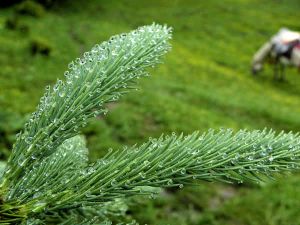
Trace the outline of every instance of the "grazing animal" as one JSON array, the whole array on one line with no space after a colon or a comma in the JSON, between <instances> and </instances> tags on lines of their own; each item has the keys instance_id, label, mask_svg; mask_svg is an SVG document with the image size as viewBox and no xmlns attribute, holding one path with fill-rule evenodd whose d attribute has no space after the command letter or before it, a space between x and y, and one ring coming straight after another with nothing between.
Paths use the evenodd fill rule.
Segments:
<instances>
[{"instance_id":1,"label":"grazing animal","mask_svg":"<svg viewBox=\"0 0 300 225\"><path fill-rule=\"evenodd\" d=\"M255 54L253 58L252 65L252 71L253 75L255 75L262 70L264 62L268 62L274 64L274 79L284 80L284 74L286 66L292 66L296 67L300 70L300 33L283 28L260 48Z\"/></svg>"}]
</instances>

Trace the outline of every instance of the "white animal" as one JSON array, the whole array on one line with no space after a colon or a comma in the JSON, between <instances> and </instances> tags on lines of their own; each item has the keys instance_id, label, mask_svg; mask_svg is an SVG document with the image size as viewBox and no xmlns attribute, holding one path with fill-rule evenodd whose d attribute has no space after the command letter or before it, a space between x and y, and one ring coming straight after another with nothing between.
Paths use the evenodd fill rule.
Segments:
<instances>
[{"instance_id":1,"label":"white animal","mask_svg":"<svg viewBox=\"0 0 300 225\"><path fill-rule=\"evenodd\" d=\"M274 64L274 79L284 79L284 70L286 66L292 66L296 67L300 70L300 33L283 28L275 35L256 52L253 58L252 65L252 73L256 74L263 69L263 64L267 61Z\"/></svg>"}]
</instances>

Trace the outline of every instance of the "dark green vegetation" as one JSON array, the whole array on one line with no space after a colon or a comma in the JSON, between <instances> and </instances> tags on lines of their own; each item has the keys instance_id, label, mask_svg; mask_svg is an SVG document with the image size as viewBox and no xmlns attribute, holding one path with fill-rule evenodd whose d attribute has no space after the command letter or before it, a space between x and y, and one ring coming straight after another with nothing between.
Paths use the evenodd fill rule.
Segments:
<instances>
[{"instance_id":1,"label":"dark green vegetation","mask_svg":"<svg viewBox=\"0 0 300 225\"><path fill-rule=\"evenodd\" d=\"M0 16L0 109L0 150L6 155L14 140L15 134L23 125L25 119L34 109L46 85L54 82L57 76L63 77L66 64L79 54L91 48L95 43L100 42L117 33L126 32L138 26L155 22L167 24L174 27L173 50L167 57L164 64L154 71L151 79L141 81L141 91L129 94L119 103L110 106L110 111L106 117L93 120L84 132L87 136L92 160L101 155L110 147L117 148L125 144L140 143L150 136L156 137L162 133L180 132L189 133L195 130L205 131L209 128L224 127L258 129L269 127L279 130L289 130L298 131L300 127L300 76L294 68L287 71L287 81L283 83L273 82L271 66L267 66L261 77L252 78L249 71L252 56L258 47L282 26L300 30L297 16L300 9L299 0L280 1L251 1L247 0L231 1L127 1L86 1L82 3L78 0L68 5L64 4L62 8L54 8L37 18L29 14L15 15L13 7L1 11ZM203 183L200 187L168 190L155 200L136 199L141 205L130 208L130 215L142 224L288 224L300 224L300 216L298 212L300 207L300 175L293 175L268 184L264 187L244 185L235 186ZM8 19L15 26L7 28ZM50 54L44 54L43 48L47 48Z\"/></svg>"}]
</instances>

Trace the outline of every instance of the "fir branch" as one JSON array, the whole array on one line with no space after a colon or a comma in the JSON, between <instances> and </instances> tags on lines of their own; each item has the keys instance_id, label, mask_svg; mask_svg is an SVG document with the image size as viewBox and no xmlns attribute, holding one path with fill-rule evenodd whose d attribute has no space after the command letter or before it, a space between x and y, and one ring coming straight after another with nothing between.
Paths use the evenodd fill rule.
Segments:
<instances>
[{"instance_id":1,"label":"fir branch","mask_svg":"<svg viewBox=\"0 0 300 225\"><path fill-rule=\"evenodd\" d=\"M51 214L55 215L65 211L67 216L75 209L90 207L102 207L103 209L117 198L125 198L137 195L154 195L160 190L154 187L182 187L187 184L192 184L198 180L232 182L241 183L245 181L259 182L265 179L271 178L274 174L298 169L300 164L300 139L299 134L287 133L282 132L278 134L271 130L251 131L242 130L236 133L229 129L222 129L217 132L211 130L201 135L197 132L187 136L180 135L162 136L157 139L152 139L138 147L134 146L117 151L111 151L99 161L75 171L76 175L69 175L72 179L61 176L56 177L55 182L62 183L55 188L50 185L48 190L44 190L43 195L39 198L29 198L22 208L30 210L27 216L34 217L47 212L46 218L51 218ZM50 178L48 182L52 182Z\"/></svg>"},{"instance_id":2,"label":"fir branch","mask_svg":"<svg viewBox=\"0 0 300 225\"><path fill-rule=\"evenodd\" d=\"M73 189L75 194L70 198L63 198L51 206L47 206L49 211L53 210L64 209L86 205L98 205L119 198L129 197L135 195L156 193L157 189L149 187L177 187L181 188L186 184L190 184L195 180L234 182L240 183L246 181L258 182L266 178L271 178L274 172L282 172L298 169L300 164L300 141L299 134L286 133L282 132L276 135L274 131L254 131L250 132L242 130L234 134L232 130L222 130L218 132L211 130L206 134L200 135L196 132L186 137L173 135L169 136L162 136L158 139L152 139L139 147L134 146L120 151L112 151L107 155L97 162L81 170L81 174L66 184L67 189Z\"/></svg>"},{"instance_id":3,"label":"fir branch","mask_svg":"<svg viewBox=\"0 0 300 225\"><path fill-rule=\"evenodd\" d=\"M67 211L58 211L51 214L44 215L44 218L37 224L49 224L49 223L62 225L66 225L83 224L83 225L94 224L110 225L112 224L111 220L117 221L121 221L124 219L126 211L127 211L128 207L123 199L114 199L116 200L107 203L96 206L87 206ZM136 225L135 220L130 223L125 224L132 225Z\"/></svg>"},{"instance_id":4,"label":"fir branch","mask_svg":"<svg viewBox=\"0 0 300 225\"><path fill-rule=\"evenodd\" d=\"M6 162L2 161L0 161L0 177L1 179L2 175L4 172L6 166Z\"/></svg>"},{"instance_id":5,"label":"fir branch","mask_svg":"<svg viewBox=\"0 0 300 225\"><path fill-rule=\"evenodd\" d=\"M251 131L242 130L236 133L231 130L210 131L201 135L197 132L187 136L180 135L162 136L157 139L151 139L139 147L135 146L110 152L96 163L88 164L87 154L84 139L77 135L89 118L106 112L105 103L117 100L128 88L132 88L138 78L148 75L144 68L157 64L160 57L170 49L168 41L171 37L169 28L153 24L124 35L116 36L96 47L75 62L70 64L70 71L66 72L66 82L59 80L53 88L47 87L46 94L42 97L36 112L31 117L25 128L18 136L10 157L1 178L0 191L0 223L5 224L21 223L26 224L45 224L49 223L62 224L82 224L108 221L105 217L105 213L113 204L116 199L121 199L136 195L153 195L162 187L182 187L186 184L193 184L195 180L221 181L228 182L260 181L272 177L275 172L283 172L298 169L300 164L300 141L299 134L281 132L277 135L273 130Z\"/></svg>"},{"instance_id":6,"label":"fir branch","mask_svg":"<svg viewBox=\"0 0 300 225\"><path fill-rule=\"evenodd\" d=\"M1 217L1 213L19 215L20 218L26 218L30 212L38 211L46 206L47 196L52 196L52 201L55 196L65 195L67 191L62 191L62 193L54 192L58 188L63 189L65 183L59 182L62 180L71 179L77 176L81 169L82 169L88 165L87 149L85 146L85 141L83 137L77 136L65 141L54 154L42 160L38 166L34 167L28 172L16 183L14 187L9 189L5 197L6 205L10 205L4 209L0 210L0 219Z\"/></svg>"},{"instance_id":7,"label":"fir branch","mask_svg":"<svg viewBox=\"0 0 300 225\"><path fill-rule=\"evenodd\" d=\"M68 180L76 178L81 169L85 168L88 164L88 151L85 145L85 139L80 136L76 136L65 141L58 149L55 153L43 159L38 166L34 167L28 172L24 174L23 178L18 181L13 188L9 190L6 199L9 200L18 200L19 204L22 204L30 199L40 200L40 196L44 201L48 201L47 200L45 193L51 194L53 198L55 194L60 194L54 190L59 188L64 190L64 184L68 182ZM64 180L64 183L60 182L57 181Z\"/></svg>"},{"instance_id":8,"label":"fir branch","mask_svg":"<svg viewBox=\"0 0 300 225\"><path fill-rule=\"evenodd\" d=\"M41 98L39 106L25 125L25 128L18 136L10 157L8 160L7 167L0 186L2 190L15 185L19 178L20 178L42 159L50 155L66 140L78 134L81 128L87 124L87 120L94 116L96 117L102 114L106 114L105 103L116 101L122 95L127 91L124 90L132 88L138 78L149 75L145 69L150 66L153 66L160 62L160 57L167 52L170 48L168 41L171 37L170 28L154 24L150 26L145 26L129 33L112 37L109 41L96 46L89 52L84 53L84 58L79 58L69 64L69 71L65 71L66 81L58 80L52 89L48 85L45 95Z\"/></svg>"}]
</instances>

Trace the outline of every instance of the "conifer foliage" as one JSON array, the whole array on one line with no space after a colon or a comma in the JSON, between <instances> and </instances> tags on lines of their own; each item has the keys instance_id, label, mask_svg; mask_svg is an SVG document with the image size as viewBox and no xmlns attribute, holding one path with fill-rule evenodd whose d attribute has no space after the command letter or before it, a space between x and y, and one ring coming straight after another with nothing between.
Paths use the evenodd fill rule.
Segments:
<instances>
[{"instance_id":1,"label":"conifer foliage","mask_svg":"<svg viewBox=\"0 0 300 225\"><path fill-rule=\"evenodd\" d=\"M52 87L48 86L36 110L31 116L22 131L18 135L7 163L0 173L0 224L109 224L108 215L118 215L124 207L123 199L138 195L155 195L159 187L182 187L200 180L232 182L241 183L245 181L258 182L270 177L276 172L295 170L299 167L300 155L300 139L298 134L280 132L278 135L273 130L251 131L242 130L236 133L229 129L211 130L203 134L196 132L190 135L163 135L156 139L151 139L140 146L125 147L119 150L109 151L105 156L94 163L88 163L88 151L83 137L79 135L82 127L87 125L89 118L107 114L106 104L117 100L136 85L137 79L148 76L146 69L159 63L162 56L170 50L171 29L165 26L154 24L142 27L129 33L115 36L108 41L96 46L82 57L69 64L69 70L65 72L65 80L60 80Z\"/></svg>"}]
</instances>

